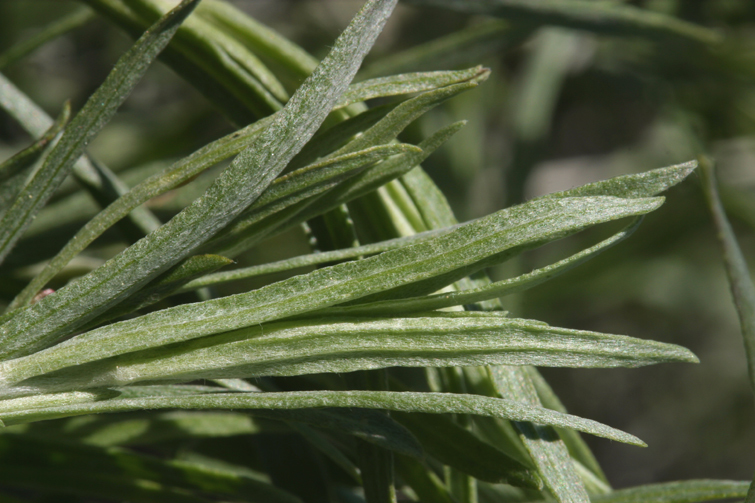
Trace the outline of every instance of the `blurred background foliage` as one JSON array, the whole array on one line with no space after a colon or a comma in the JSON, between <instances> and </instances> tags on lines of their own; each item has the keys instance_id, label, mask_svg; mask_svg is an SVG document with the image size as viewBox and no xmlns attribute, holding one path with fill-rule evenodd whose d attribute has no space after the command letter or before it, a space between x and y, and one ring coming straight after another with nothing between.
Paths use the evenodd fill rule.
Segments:
<instances>
[{"instance_id":1,"label":"blurred background foliage","mask_svg":"<svg viewBox=\"0 0 755 503\"><path fill-rule=\"evenodd\" d=\"M470 124L423 165L447 196L459 219L468 220L542 194L625 173L637 172L681 162L706 152L717 160L725 204L748 258L755 250L755 2L748 0L647 0L626 2L719 30L724 41L710 46L672 39L642 39L523 24L412 5L400 5L364 66L361 78L405 71L455 69L481 64L492 68L492 77L474 92L464 94L425 115L404 133L403 141L413 142L444 124L464 119ZM515 316L542 320L558 326L630 335L688 346L701 358L701 365L665 365L633 369L588 370L544 369L544 373L570 411L636 434L650 445L646 450L587 437L615 488L659 481L695 478L749 479L752 473L755 417L737 318L728 289L714 233L696 179L672 190L663 209L650 215L633 238L582 267L504 303ZM131 45L128 37L107 21L89 15L78 2L57 0L3 0L0 4L0 53L20 40L31 39L45 25L79 11L82 26L18 61L3 60L0 70L54 116L67 98L77 110L104 78L120 54ZM167 162L235 129L202 96L163 65L156 65L89 150L131 185L162 168ZM233 0L238 7L321 58L362 2L358 0ZM0 270L0 298L3 302L38 270L38 262L53 255L97 209L71 182L63 187L4 266L27 265L30 277L11 277ZM567 256L607 235L586 232L491 271L496 280ZM309 252L303 232L291 232L239 258L240 265L267 262ZM123 248L117 235L105 234L66 271L72 276L85 272ZM29 140L7 116L0 116L0 159L12 155ZM199 189L186 187L154 199L149 205L165 220ZM459 50L448 50L442 43L450 37L469 41ZM256 283L245 283L226 292L248 290ZM66 226L60 224L60 214L68 215ZM298 83L286 82L290 92Z\"/></svg>"}]
</instances>

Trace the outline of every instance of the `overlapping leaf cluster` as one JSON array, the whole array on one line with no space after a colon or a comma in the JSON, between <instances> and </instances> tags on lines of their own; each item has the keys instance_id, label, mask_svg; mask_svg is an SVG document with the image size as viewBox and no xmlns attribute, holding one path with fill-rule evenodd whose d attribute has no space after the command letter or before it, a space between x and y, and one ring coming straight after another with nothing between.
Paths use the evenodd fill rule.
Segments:
<instances>
[{"instance_id":1,"label":"overlapping leaf cluster","mask_svg":"<svg viewBox=\"0 0 755 503\"><path fill-rule=\"evenodd\" d=\"M419 501L476 502L479 494L502 502L555 498L559 501L630 501L636 497L681 501L742 495L746 485L709 482L614 493L577 431L642 446L641 439L593 421L568 415L533 366L588 367L634 367L664 362L696 362L696 357L683 347L623 336L551 327L541 321L510 318L495 299L535 286L582 263L632 234L642 217L662 206L661 192L680 182L697 166L694 162L617 178L543 197L458 225L441 194L418 165L464 125L447 124L413 146L396 140L408 125L440 103L479 85L489 75L487 69L402 74L350 83L394 7L396 0L368 0L320 64L299 48L222 2L187 0L171 11L159 0L87 0L90 7L140 38L69 124L67 108L55 124L5 78L0 83L0 104L39 141L0 166L0 260L5 259L69 172L73 172L104 207L15 296L0 321L0 419L7 428L0 437L3 459L15 459L0 471L0 483L8 487L132 501L301 501L275 484L276 474L191 452L181 458L145 455L129 448L170 441L296 431L322 459L339 470L340 501L353 501L360 486L367 502L395 501L397 490ZM98 133L161 51L163 59L244 128L209 144L129 189L102 165L88 158L84 146ZM628 224L613 236L570 257L524 275L491 284L483 269L590 227L615 221ZM322 252L252 268L214 272L265 240L306 222L321 244ZM122 252L53 293L40 296L50 281L60 277L80 252L115 225L132 241ZM590 29L593 18L587 2L569 1L561 8L503 1L491 14L525 16L527 25L555 22ZM606 17L609 29L711 40L708 31L622 7ZM228 158L233 161L207 184L182 187L190 202L164 224L141 205L184 184ZM207 287L256 275L315 265L323 267L242 294L213 298ZM274 59L290 79L307 77L290 97L276 75L261 61ZM383 97L385 104L368 109L362 102ZM437 2L461 9L477 3ZM174 305L158 309L150 307L165 299ZM42 483L34 475L43 468L47 475Z\"/></svg>"}]
</instances>

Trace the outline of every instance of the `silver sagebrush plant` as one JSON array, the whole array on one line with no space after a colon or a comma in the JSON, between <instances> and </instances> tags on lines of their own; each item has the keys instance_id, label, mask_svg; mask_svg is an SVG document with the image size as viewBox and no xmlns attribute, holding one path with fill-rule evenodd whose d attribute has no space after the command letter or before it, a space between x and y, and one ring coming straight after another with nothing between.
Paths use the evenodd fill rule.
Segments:
<instances>
[{"instance_id":1,"label":"silver sagebrush plant","mask_svg":"<svg viewBox=\"0 0 755 503\"><path fill-rule=\"evenodd\" d=\"M183 458L130 449L162 442L261 434L276 429L299 434L318 456L340 470L337 501L390 502L402 497L429 502L476 502L481 494L498 501L693 501L744 495L747 483L694 481L613 492L594 457L575 430L642 447L640 438L567 412L533 366L586 367L634 367L665 362L696 362L696 357L683 347L624 336L552 327L541 321L509 318L496 299L533 287L588 260L631 235L644 215L662 206L661 193L694 171L695 162L624 176L541 197L464 224L457 224L443 196L418 165L464 125L448 124L415 145L398 142L397 137L412 122L437 105L486 81L487 69L398 74L350 84L397 0L368 0L321 62L225 2L185 0L171 11L163 0L86 0L95 11L139 38L85 105L69 122L67 108L55 124L22 92L0 76L0 105L38 141L0 166L0 261L9 257L38 214L62 223L75 215L45 213L44 207L69 173L103 206L16 296L0 320L0 457L0 486L127 501L210 501L295 502L301 499L275 485L274 476L255 466L242 466L186 448ZM205 146L130 189L85 151L86 144L103 128L161 50L164 61L200 90L234 122L248 125ZM589 2L461 2L425 2L478 11L489 4L528 20L590 28L597 14L622 29L706 39L707 31L624 6L600 8ZM566 259L506 281L489 282L483 269L592 226L617 220L628 224L611 237ZM251 248L306 221L324 248L318 253L249 268L214 272ZM51 294L39 295L95 239L115 225L132 241L119 254ZM208 184L201 179L181 189L190 201L164 224L142 205L232 157L233 161ZM244 293L214 298L208 287L253 276L320 265L317 269ZM263 60L273 60L288 78L306 78L291 96ZM90 11L80 11L60 23L72 29L91 17ZM367 109L364 100L390 97L386 105Z\"/></svg>"}]
</instances>

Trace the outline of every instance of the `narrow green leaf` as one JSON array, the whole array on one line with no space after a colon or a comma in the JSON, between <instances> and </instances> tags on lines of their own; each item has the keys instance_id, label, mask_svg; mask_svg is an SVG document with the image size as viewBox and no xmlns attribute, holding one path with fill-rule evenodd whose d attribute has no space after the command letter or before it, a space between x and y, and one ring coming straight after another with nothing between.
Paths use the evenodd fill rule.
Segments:
<instances>
[{"instance_id":1,"label":"narrow green leaf","mask_svg":"<svg viewBox=\"0 0 755 503\"><path fill-rule=\"evenodd\" d=\"M570 270L584 263L627 238L637 229L640 223L639 219L622 231L607 239L570 257L550 265L511 279L492 283L481 287L420 297L407 298L395 301L390 300L344 307L334 307L323 310L323 314L342 316L377 316L424 312L455 306L468 305L483 301L517 293L529 289ZM425 234L416 234L417 239ZM369 245L361 248L368 248L375 245Z\"/></svg>"},{"instance_id":2,"label":"narrow green leaf","mask_svg":"<svg viewBox=\"0 0 755 503\"><path fill-rule=\"evenodd\" d=\"M44 45L48 42L82 26L90 21L95 17L93 12L89 9L84 7L79 7L66 15L49 24L29 38L22 40L6 50L0 56L0 70L14 63Z\"/></svg>"},{"instance_id":3,"label":"narrow green leaf","mask_svg":"<svg viewBox=\"0 0 755 503\"><path fill-rule=\"evenodd\" d=\"M510 400L462 394L374 391L299 391L274 393L213 393L196 395L179 393L169 397L148 397L119 398L94 402L54 407L19 410L18 399L0 400L0 418L7 425L88 414L149 409L256 409L282 410L331 407L340 408L359 408L406 412L458 414L472 414L576 429L597 436L638 446L647 445L636 437L591 420L560 413Z\"/></svg>"},{"instance_id":4,"label":"narrow green leaf","mask_svg":"<svg viewBox=\"0 0 755 503\"><path fill-rule=\"evenodd\" d=\"M514 425L520 433L520 437L545 484L557 501L573 503L590 503L590 498L584 485L576 472L573 461L565 445L552 427L541 426L515 421ZM525 370L516 367L502 366L489 367L490 374L500 396L524 402L534 406L541 406L535 389Z\"/></svg>"},{"instance_id":5,"label":"narrow green leaf","mask_svg":"<svg viewBox=\"0 0 755 503\"><path fill-rule=\"evenodd\" d=\"M360 261L340 264L288 279L251 292L200 303L179 306L101 328L75 337L47 350L13 361L0 364L0 380L7 383L68 366L235 329L316 310L355 299L366 298L373 292L384 292L413 283L442 278L432 286L436 289L470 273L518 252L570 234L590 225L653 211L663 202L660 198L630 200L607 197L544 199L504 210L463 226L449 233L412 246L383 253ZM0 330L12 334L16 330L34 331L35 307L50 299L63 297L64 289L5 321ZM19 365L27 370L16 374Z\"/></svg>"},{"instance_id":6,"label":"narrow green leaf","mask_svg":"<svg viewBox=\"0 0 755 503\"><path fill-rule=\"evenodd\" d=\"M431 91L443 87L463 82L477 79L488 71L479 66L470 69L455 71L441 71L435 72L413 73L377 78L353 84L343 96L336 108L356 102L358 97L358 102L374 98L380 98L405 94Z\"/></svg>"},{"instance_id":7,"label":"narrow green leaf","mask_svg":"<svg viewBox=\"0 0 755 503\"><path fill-rule=\"evenodd\" d=\"M200 288L277 272L293 270L294 269L365 257L400 248L404 246L417 243L449 232L457 226L436 231L429 231L411 236L384 241L377 243L338 250L313 253L275 262L237 269L231 271L209 274L188 283L178 291L182 292L191 291Z\"/></svg>"},{"instance_id":8,"label":"narrow green leaf","mask_svg":"<svg viewBox=\"0 0 755 503\"><path fill-rule=\"evenodd\" d=\"M303 222L323 214L353 200L371 192L388 182L408 172L420 163L461 128L466 123L460 122L443 128L424 141L420 143L421 153L408 153L385 161L345 181L321 196L313 202L307 203L305 207L284 223L278 225L269 233L259 233L247 239L243 238L232 240L225 247L215 252L230 256L235 256L257 244L262 238L269 237L299 225Z\"/></svg>"},{"instance_id":9,"label":"narrow green leaf","mask_svg":"<svg viewBox=\"0 0 755 503\"><path fill-rule=\"evenodd\" d=\"M167 223L93 272L23 311L0 327L4 356L14 356L30 353L49 345L62 335L69 333L114 305L191 253L257 199L291 159L312 136L346 88L391 12L397 0L371 0L366 3L336 42L334 47L315 72L302 85L272 123L218 178L207 193Z\"/></svg>"},{"instance_id":10,"label":"narrow green leaf","mask_svg":"<svg viewBox=\"0 0 755 503\"><path fill-rule=\"evenodd\" d=\"M716 31L663 14L630 5L579 0L539 0L535 2L526 0L407 0L411 3L446 8L466 13L491 15L528 23L555 25L591 31L611 36L678 37L705 44L713 44L721 41L721 35Z\"/></svg>"},{"instance_id":11,"label":"narrow green leaf","mask_svg":"<svg viewBox=\"0 0 755 503\"><path fill-rule=\"evenodd\" d=\"M101 86L91 97L65 130L61 138L47 157L44 164L35 174L24 189L25 197L20 198L8 210L0 221L0 263L6 257L41 208L60 184L83 152L87 143L102 129L144 74L149 65L170 40L180 24L192 11L198 0L186 0L163 18L140 38L137 42L119 61Z\"/></svg>"},{"instance_id":12,"label":"narrow green leaf","mask_svg":"<svg viewBox=\"0 0 755 503\"><path fill-rule=\"evenodd\" d=\"M17 380L21 377L36 376L21 383L18 388L5 388L0 391L8 396L20 393L47 392L131 384L143 381L187 381L209 378L236 378L295 375L331 372L340 373L397 366L426 367L474 366L487 364L574 367L635 367L670 361L697 362L697 358L688 350L679 346L621 336L549 327L541 322L503 318L497 314L478 313L434 314L413 318L375 319L326 319L313 322L283 322L252 326L245 329L142 352L131 353L82 366L78 365L49 375L39 375L45 367L56 364L57 360L29 357L5 363L5 377ZM156 330L152 336L165 337Z\"/></svg>"},{"instance_id":13,"label":"narrow green leaf","mask_svg":"<svg viewBox=\"0 0 755 503\"><path fill-rule=\"evenodd\" d=\"M528 26L512 26L509 22L495 20L476 24L403 51L390 54L374 62L361 72L358 77L369 78L381 75L387 75L420 69L452 68L468 64L472 61L480 61L484 56L504 48L514 46L531 33L532 28Z\"/></svg>"},{"instance_id":14,"label":"narrow green leaf","mask_svg":"<svg viewBox=\"0 0 755 503\"><path fill-rule=\"evenodd\" d=\"M10 305L9 311L29 303L33 297L39 291L75 256L111 227L140 205L188 181L216 163L237 154L270 123L272 119L263 119L241 130L235 132L211 143L192 154L174 163L163 171L148 178L123 195L86 223L66 245L24 289L16 297Z\"/></svg>"},{"instance_id":15,"label":"narrow green leaf","mask_svg":"<svg viewBox=\"0 0 755 503\"><path fill-rule=\"evenodd\" d=\"M446 465L478 479L494 483L508 483L516 486L542 489L542 483L536 473L480 439L470 431L456 424L448 417L437 415L421 415L397 412L391 415L408 428L420 442L427 453Z\"/></svg>"},{"instance_id":16,"label":"narrow green leaf","mask_svg":"<svg viewBox=\"0 0 755 503\"><path fill-rule=\"evenodd\" d=\"M724 262L735 305L739 316L748 367L751 390L755 393L755 288L745 259L739 247L733 230L726 216L717 191L713 164L710 159L702 158L700 162L703 182L703 188L709 208L712 214L719 241L721 245Z\"/></svg>"},{"instance_id":17,"label":"narrow green leaf","mask_svg":"<svg viewBox=\"0 0 755 503\"><path fill-rule=\"evenodd\" d=\"M596 495L592 497L592 503L691 503L705 501L712 501L735 498L743 498L746 494L750 483L742 481L716 480L691 480L685 481L645 485L616 491L606 495Z\"/></svg>"},{"instance_id":18,"label":"narrow green leaf","mask_svg":"<svg viewBox=\"0 0 755 503\"><path fill-rule=\"evenodd\" d=\"M695 170L698 165L696 160L635 174L621 176L588 184L575 188L542 196L542 198L552 198L586 196L611 196L627 198L650 197L658 194L681 182Z\"/></svg>"}]
</instances>

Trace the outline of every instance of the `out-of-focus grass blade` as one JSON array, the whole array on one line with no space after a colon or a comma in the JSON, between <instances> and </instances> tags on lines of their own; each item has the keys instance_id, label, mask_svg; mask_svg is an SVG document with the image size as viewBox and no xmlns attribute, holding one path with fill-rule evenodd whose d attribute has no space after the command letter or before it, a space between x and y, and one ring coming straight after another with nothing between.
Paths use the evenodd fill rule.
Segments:
<instances>
[{"instance_id":1,"label":"out-of-focus grass blade","mask_svg":"<svg viewBox=\"0 0 755 503\"><path fill-rule=\"evenodd\" d=\"M0 380L6 383L76 364L231 330L308 312L413 284L434 281L433 288L437 289L473 272L522 251L571 234L588 226L653 211L662 204L662 198L624 199L609 197L543 199L500 211L463 226L449 233L412 246L386 252L360 261L340 264L295 277L246 293L199 303L179 306L108 326L77 336L54 347L14 361L0 364ZM34 333L35 308L56 297L65 299L65 288L14 316L14 311L0 329L11 335L18 329ZM77 287L83 279L71 286Z\"/></svg>"},{"instance_id":2,"label":"out-of-focus grass blade","mask_svg":"<svg viewBox=\"0 0 755 503\"><path fill-rule=\"evenodd\" d=\"M340 450L324 436L320 433L312 428L303 424L297 423L289 423L289 426L300 434L313 446L325 455L346 473L358 484L362 484L362 478L359 470L353 462Z\"/></svg>"},{"instance_id":3,"label":"out-of-focus grass blade","mask_svg":"<svg viewBox=\"0 0 755 503\"><path fill-rule=\"evenodd\" d=\"M521 439L545 484L557 501L573 503L590 503L590 498L584 485L575 470L573 461L566 447L552 427L541 426L516 421L514 425L519 432ZM535 406L541 406L535 389L525 370L519 368L503 366L491 366L489 371L499 395Z\"/></svg>"},{"instance_id":4,"label":"out-of-focus grass blade","mask_svg":"<svg viewBox=\"0 0 755 503\"><path fill-rule=\"evenodd\" d=\"M195 289L282 271L288 271L294 269L365 257L400 248L404 246L417 243L449 232L459 226L455 226L435 231L430 231L412 236L379 242L378 243L331 251L307 254L289 259L225 272L210 274L187 283L179 292L191 291Z\"/></svg>"},{"instance_id":5,"label":"out-of-focus grass blade","mask_svg":"<svg viewBox=\"0 0 755 503\"><path fill-rule=\"evenodd\" d=\"M126 497L131 501L161 501L156 497L159 491L166 491L166 501L206 501L200 494L224 495L260 503L300 503L298 498L265 482L233 472L207 468L198 464L179 461L167 461L114 447L104 448L54 440L49 438L39 439L27 435L5 434L0 437L4 469L0 475L3 484L38 489L64 490L69 493L109 498L116 494L120 497ZM40 478L38 470L44 470L45 476ZM171 498L172 491L179 499Z\"/></svg>"},{"instance_id":6,"label":"out-of-focus grass blade","mask_svg":"<svg viewBox=\"0 0 755 503\"><path fill-rule=\"evenodd\" d=\"M313 322L283 322L252 326L245 329L142 352L131 353L86 365L77 365L53 374L39 375L43 367L57 362L33 357L6 362L5 376L37 375L20 383L18 388L5 388L0 391L8 396L18 393L44 393L163 380L188 382L196 379L283 376L331 372L339 373L399 366L445 367L495 364L570 367L635 367L671 361L697 362L697 358L687 349L673 345L623 336L549 327L542 323L477 313L459 315L429 315L414 318L374 319L326 319ZM166 336L155 330L154 338Z\"/></svg>"},{"instance_id":7,"label":"out-of-focus grass blade","mask_svg":"<svg viewBox=\"0 0 755 503\"><path fill-rule=\"evenodd\" d=\"M180 24L192 11L198 0L185 0L144 34L137 42L119 61L101 86L91 97L65 130L61 138L47 157L43 165L35 174L24 189L25 197L17 199L16 203L8 209L0 223L0 263L6 257L23 232L65 177L83 152L86 145L106 124L146 71L149 65L170 40Z\"/></svg>"},{"instance_id":8,"label":"out-of-focus grass blade","mask_svg":"<svg viewBox=\"0 0 755 503\"><path fill-rule=\"evenodd\" d=\"M520 204L524 199L525 186L535 165L539 162L546 151L546 142L550 132L555 110L567 75L572 71L576 61L580 61L584 56L585 49L583 37L578 33L558 28L548 28L537 33L529 44L530 51L512 91L511 108L511 125L513 141L511 159L505 174L505 205Z\"/></svg>"},{"instance_id":9,"label":"out-of-focus grass blade","mask_svg":"<svg viewBox=\"0 0 755 503\"><path fill-rule=\"evenodd\" d=\"M358 77L366 78L422 69L450 68L468 64L472 61L478 61L487 54L518 43L531 33L532 27L512 27L510 23L503 21L488 21L488 22L476 24L450 34L401 52L388 55L370 64Z\"/></svg>"},{"instance_id":10,"label":"out-of-focus grass blade","mask_svg":"<svg viewBox=\"0 0 755 503\"><path fill-rule=\"evenodd\" d=\"M733 230L727 218L717 191L713 165L712 161L703 157L700 161L703 184L703 188L722 249L724 262L728 277L730 286L739 317L749 372L750 386L755 394L755 288L745 259L739 247Z\"/></svg>"},{"instance_id":11,"label":"out-of-focus grass blade","mask_svg":"<svg viewBox=\"0 0 755 503\"><path fill-rule=\"evenodd\" d=\"M470 431L456 424L449 417L434 415L421 415L397 412L391 415L407 427L418 439L427 453L444 464L478 479L494 483L507 483L517 486L541 489L543 484L535 472L480 439Z\"/></svg>"},{"instance_id":12,"label":"out-of-focus grass blade","mask_svg":"<svg viewBox=\"0 0 755 503\"><path fill-rule=\"evenodd\" d=\"M32 36L15 44L0 55L0 70L23 58L48 42L91 21L95 17L93 12L89 9L85 7L80 7L48 25Z\"/></svg>"},{"instance_id":13,"label":"out-of-focus grass blade","mask_svg":"<svg viewBox=\"0 0 755 503\"><path fill-rule=\"evenodd\" d=\"M713 44L722 41L721 35L716 31L660 13L624 4L597 2L585 0L408 0L409 3L446 8L472 14L481 14L501 17L527 23L541 25L554 25L585 30L612 36L677 37L705 44Z\"/></svg>"},{"instance_id":14,"label":"out-of-focus grass blade","mask_svg":"<svg viewBox=\"0 0 755 503\"><path fill-rule=\"evenodd\" d=\"M66 102L61 113L53 125L36 141L30 146L0 164L0 183L4 183L10 178L25 170L39 160L45 150L48 146L58 135L66 125L70 117L70 102Z\"/></svg>"},{"instance_id":15,"label":"out-of-focus grass blade","mask_svg":"<svg viewBox=\"0 0 755 503\"><path fill-rule=\"evenodd\" d=\"M570 257L550 265L511 279L492 283L481 287L433 295L409 298L394 301L390 300L344 307L335 307L324 310L328 315L367 316L395 315L402 313L425 312L455 306L467 305L524 291L577 267L627 238L639 227L639 219L624 230L605 240ZM417 234L417 240L424 234ZM366 245L367 250L374 245Z\"/></svg>"},{"instance_id":16,"label":"out-of-focus grass blade","mask_svg":"<svg viewBox=\"0 0 755 503\"><path fill-rule=\"evenodd\" d=\"M350 82L395 5L396 0L370 0L365 4L336 42L330 53L298 90L268 128L253 141L216 180L206 193L170 221L93 272L23 311L0 327L4 357L31 353L49 345L62 335L70 333L117 303L190 254L256 200L319 127Z\"/></svg>"},{"instance_id":17,"label":"out-of-focus grass blade","mask_svg":"<svg viewBox=\"0 0 755 503\"><path fill-rule=\"evenodd\" d=\"M26 434L46 438L55 437L60 438L64 430L66 439L101 447L124 446L144 446L168 441L256 434L267 430L267 423L263 427L248 413L224 411L171 411L154 414L145 413L134 416L84 416L70 419L61 425L54 422L45 422L35 423L25 430Z\"/></svg>"},{"instance_id":18,"label":"out-of-focus grass blade","mask_svg":"<svg viewBox=\"0 0 755 503\"><path fill-rule=\"evenodd\" d=\"M591 501L595 503L692 503L706 501L726 500L745 497L750 483L743 481L715 480L689 480L640 486L627 489L618 490L606 495L593 495Z\"/></svg>"},{"instance_id":19,"label":"out-of-focus grass blade","mask_svg":"<svg viewBox=\"0 0 755 503\"><path fill-rule=\"evenodd\" d=\"M406 412L457 414L472 414L576 429L597 436L641 447L647 445L634 436L594 421L525 404L517 401L465 394L379 391L296 391L298 392L185 394L177 392L172 396L161 397L139 396L44 408L20 408L18 400L27 400L26 405L31 405L41 397L4 400L0 402L0 419L7 425L81 415L110 412L120 412L149 409L255 409L282 410L331 407L340 408L359 408ZM149 393L148 386L144 392Z\"/></svg>"},{"instance_id":20,"label":"out-of-focus grass blade","mask_svg":"<svg viewBox=\"0 0 755 503\"><path fill-rule=\"evenodd\" d=\"M90 322L89 326L93 327L127 314L144 308L156 303L172 294L187 283L227 265L232 264L233 260L217 255L201 255L188 258L151 282L144 288L116 306Z\"/></svg>"}]
</instances>

